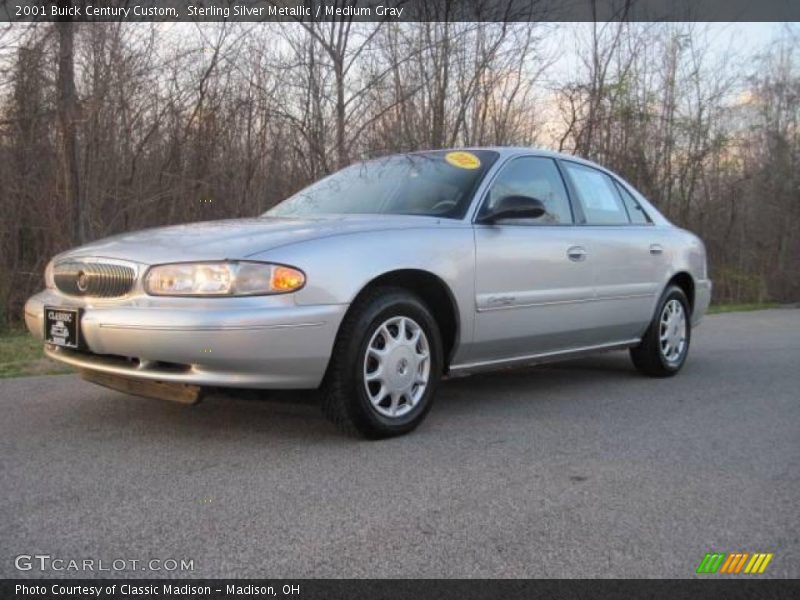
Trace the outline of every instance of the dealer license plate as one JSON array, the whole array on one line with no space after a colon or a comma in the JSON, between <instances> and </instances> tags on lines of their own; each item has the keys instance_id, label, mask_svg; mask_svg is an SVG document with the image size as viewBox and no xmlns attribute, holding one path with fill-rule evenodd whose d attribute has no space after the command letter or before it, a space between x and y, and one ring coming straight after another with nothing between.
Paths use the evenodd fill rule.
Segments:
<instances>
[{"instance_id":1,"label":"dealer license plate","mask_svg":"<svg viewBox=\"0 0 800 600\"><path fill-rule=\"evenodd\" d=\"M45 307L45 317L44 321L45 327L45 342L55 345L70 348L78 348L80 331L79 320L79 311L76 309L68 309L53 307Z\"/></svg>"}]
</instances>

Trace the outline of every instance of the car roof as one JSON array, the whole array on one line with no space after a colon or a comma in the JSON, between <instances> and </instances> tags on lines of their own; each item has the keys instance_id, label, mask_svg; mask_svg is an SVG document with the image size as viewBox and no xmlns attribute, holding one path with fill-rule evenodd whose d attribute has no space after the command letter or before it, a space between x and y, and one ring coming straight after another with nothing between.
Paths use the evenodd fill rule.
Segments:
<instances>
[{"instance_id":1,"label":"car roof","mask_svg":"<svg viewBox=\"0 0 800 600\"><path fill-rule=\"evenodd\" d=\"M488 150L496 152L502 157L508 157L520 155L533 155L542 156L567 160L583 163L606 170L603 166L578 156L537 147L513 146L465 146L463 147L457 147L414 151L406 154L421 154L433 152L468 151Z\"/></svg>"}]
</instances>

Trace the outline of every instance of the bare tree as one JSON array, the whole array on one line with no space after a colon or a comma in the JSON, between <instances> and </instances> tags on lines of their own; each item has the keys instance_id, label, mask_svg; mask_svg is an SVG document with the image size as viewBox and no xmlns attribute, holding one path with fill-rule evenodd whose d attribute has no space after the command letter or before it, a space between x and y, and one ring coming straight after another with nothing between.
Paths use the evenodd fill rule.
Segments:
<instances>
[{"instance_id":1,"label":"bare tree","mask_svg":"<svg viewBox=\"0 0 800 600\"><path fill-rule=\"evenodd\" d=\"M358 23L348 18L322 23L217 24L44 23L0 27L0 323L17 323L25 297L41 285L41 272L48 257L76 243L127 230L186 221L258 214L316 178L356 160L389 153L463 145L544 144L592 158L623 174L676 222L700 233L707 243L718 300L796 300L800 294L800 181L798 37L793 25L758 56L727 57L711 50L706 25L611 22L560 28L578 46L577 67L566 73L553 70L552 26L531 22L455 20L454 3L430 3L431 21L418 23ZM561 120L549 120L554 97ZM483 0L471 4L473 11L490 6Z\"/></svg>"}]
</instances>

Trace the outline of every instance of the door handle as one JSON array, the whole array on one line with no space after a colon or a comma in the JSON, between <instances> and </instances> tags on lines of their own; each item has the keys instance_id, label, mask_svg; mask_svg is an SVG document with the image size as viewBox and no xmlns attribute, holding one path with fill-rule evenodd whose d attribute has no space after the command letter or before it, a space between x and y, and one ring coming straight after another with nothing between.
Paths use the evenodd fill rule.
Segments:
<instances>
[{"instance_id":1,"label":"door handle","mask_svg":"<svg viewBox=\"0 0 800 600\"><path fill-rule=\"evenodd\" d=\"M585 248L578 246L572 246L567 251L567 255L569 259L575 262L579 262L584 261L587 255Z\"/></svg>"},{"instance_id":2,"label":"door handle","mask_svg":"<svg viewBox=\"0 0 800 600\"><path fill-rule=\"evenodd\" d=\"M650 254L653 255L659 255L663 253L663 247L659 244L651 244L649 248Z\"/></svg>"}]
</instances>

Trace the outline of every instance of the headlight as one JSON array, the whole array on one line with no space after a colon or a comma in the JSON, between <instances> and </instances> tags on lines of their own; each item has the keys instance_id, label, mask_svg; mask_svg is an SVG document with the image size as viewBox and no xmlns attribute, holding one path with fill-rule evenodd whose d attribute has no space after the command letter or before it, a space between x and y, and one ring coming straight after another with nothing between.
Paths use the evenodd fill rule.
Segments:
<instances>
[{"instance_id":1,"label":"headlight","mask_svg":"<svg viewBox=\"0 0 800 600\"><path fill-rule=\"evenodd\" d=\"M305 275L297 269L288 266L265 263L241 261L229 261L225 262L195 263L178 263L153 266L148 270L144 285L145 291L151 295L174 296L244 296L288 293L298 290L305 284Z\"/></svg>"},{"instance_id":2,"label":"headlight","mask_svg":"<svg viewBox=\"0 0 800 600\"><path fill-rule=\"evenodd\" d=\"M44 274L44 279L46 288L51 289L55 289L54 274L54 263L51 259L47 265Z\"/></svg>"}]
</instances>

